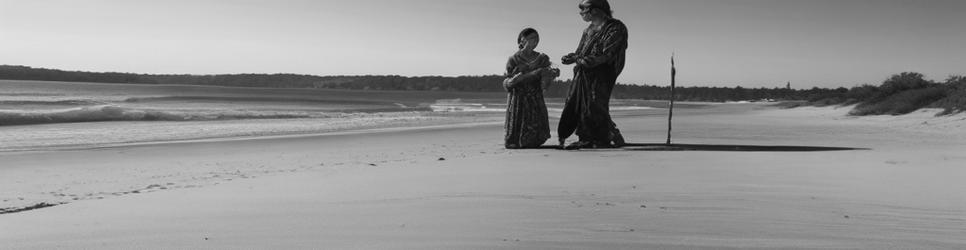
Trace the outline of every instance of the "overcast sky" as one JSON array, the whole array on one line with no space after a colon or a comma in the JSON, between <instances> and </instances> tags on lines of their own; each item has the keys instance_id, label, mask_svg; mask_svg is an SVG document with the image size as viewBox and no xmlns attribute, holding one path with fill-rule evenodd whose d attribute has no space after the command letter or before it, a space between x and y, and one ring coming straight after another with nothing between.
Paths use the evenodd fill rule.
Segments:
<instances>
[{"instance_id":1,"label":"overcast sky","mask_svg":"<svg viewBox=\"0 0 966 250\"><path fill-rule=\"evenodd\" d=\"M535 27L542 35L538 50L548 54L559 64L559 57L574 50L586 25L578 18L577 0L218 0L0 0L0 63L72 70L160 73L220 74L225 73L293 73L323 75L473 75L502 74L507 57L516 50L516 34L525 27ZM877 85L889 75L905 71L921 72L931 79L942 80L951 75L966 75L966 1L958 0L610 0L616 16L627 24L630 34L627 66L619 82L663 85L669 82L669 56L675 52L680 84L706 86L783 87L789 80L795 88L854 86L865 83ZM572 77L569 67L564 67L563 79Z\"/></svg>"}]
</instances>

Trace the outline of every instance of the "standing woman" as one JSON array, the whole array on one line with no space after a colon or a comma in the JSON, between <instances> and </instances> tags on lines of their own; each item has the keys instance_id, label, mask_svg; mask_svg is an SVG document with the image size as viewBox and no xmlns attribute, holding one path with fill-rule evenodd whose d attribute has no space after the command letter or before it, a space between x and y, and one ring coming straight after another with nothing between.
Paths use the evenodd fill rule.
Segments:
<instances>
[{"instance_id":1,"label":"standing woman","mask_svg":"<svg viewBox=\"0 0 966 250\"><path fill-rule=\"evenodd\" d=\"M562 63L566 65L574 64L574 83L569 92L558 126L558 135L560 146L563 146L565 139L575 132L580 140L568 146L567 149L614 147L623 146L624 140L609 114L609 100L616 81L623 69L625 61L625 51L628 45L628 35L626 26L619 20L613 18L611 8L607 0L584 0L578 5L582 19L590 24L585 30L575 53L570 53L562 58Z\"/></svg>"},{"instance_id":2,"label":"standing woman","mask_svg":"<svg viewBox=\"0 0 966 250\"><path fill-rule=\"evenodd\" d=\"M540 146L551 137L550 133L548 113L544 99L543 91L559 74L559 70L552 67L548 56L534 50L539 42L539 35L535 29L527 28L519 33L517 40L519 50L509 58L506 67L506 78L503 83L505 88L508 92L507 110L505 128L505 147L509 149L524 148L536 148Z\"/></svg>"}]
</instances>

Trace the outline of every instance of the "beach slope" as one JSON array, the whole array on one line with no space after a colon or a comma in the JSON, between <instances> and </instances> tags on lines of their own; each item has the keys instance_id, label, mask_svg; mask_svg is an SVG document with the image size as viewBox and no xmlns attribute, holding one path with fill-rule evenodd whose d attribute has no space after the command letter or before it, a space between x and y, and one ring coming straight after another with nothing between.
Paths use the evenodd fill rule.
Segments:
<instances>
[{"instance_id":1,"label":"beach slope","mask_svg":"<svg viewBox=\"0 0 966 250\"><path fill-rule=\"evenodd\" d=\"M91 149L3 153L2 199L55 203L60 205L0 215L0 249L134 249L155 248L226 249L249 248L302 249L843 249L966 249L966 181L966 145L962 117L935 118L930 116L853 118L834 108L805 108L782 110L758 104L715 105L676 114L675 142L694 144L770 145L848 147L858 150L783 152L592 150L502 150L502 127L494 123L277 138L152 144ZM660 117L629 114L614 116L628 140L640 143L663 143L667 121Z\"/></svg>"}]
</instances>

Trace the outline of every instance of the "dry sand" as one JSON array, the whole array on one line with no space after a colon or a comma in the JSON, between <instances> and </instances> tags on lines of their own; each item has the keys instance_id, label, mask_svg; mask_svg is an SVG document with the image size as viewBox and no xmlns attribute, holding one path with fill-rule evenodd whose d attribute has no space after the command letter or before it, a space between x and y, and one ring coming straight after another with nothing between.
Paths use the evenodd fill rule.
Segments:
<instances>
[{"instance_id":1,"label":"dry sand","mask_svg":"<svg viewBox=\"0 0 966 250\"><path fill-rule=\"evenodd\" d=\"M246 140L171 143L78 150L1 153L0 188L5 204L37 202L68 202L57 206L0 215L0 249L239 249L730 249L966 249L966 116L939 117L923 114L894 117L844 117L845 108L804 108L780 110L756 104L727 104L676 113L674 141L678 143L857 147L867 150L810 152L751 152L594 150L502 150L502 126L491 124ZM640 116L630 112L615 117L630 142L663 143L666 123L662 116Z\"/></svg>"}]
</instances>

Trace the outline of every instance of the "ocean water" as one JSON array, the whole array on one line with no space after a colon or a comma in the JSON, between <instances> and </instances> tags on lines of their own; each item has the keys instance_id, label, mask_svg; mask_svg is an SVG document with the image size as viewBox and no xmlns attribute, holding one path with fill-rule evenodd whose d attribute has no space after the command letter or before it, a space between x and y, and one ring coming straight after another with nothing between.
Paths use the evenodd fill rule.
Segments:
<instances>
[{"instance_id":1,"label":"ocean water","mask_svg":"<svg viewBox=\"0 0 966 250\"><path fill-rule=\"evenodd\" d=\"M316 133L357 129L473 122L501 122L506 106L506 93L481 93L420 91L370 91L348 90L241 88L208 86L117 84L0 80L0 151L63 147L214 138ZM612 112L632 112L662 109L666 103L659 101L625 100L612 100ZM549 98L546 103L551 117L559 117L564 100Z\"/></svg>"},{"instance_id":2,"label":"ocean water","mask_svg":"<svg viewBox=\"0 0 966 250\"><path fill-rule=\"evenodd\" d=\"M201 86L77 83L0 80L0 126L85 122L118 121L194 121L256 119L326 118L348 113L359 113L433 111L432 105L446 95L438 93L296 89L236 88ZM501 95L484 95L469 93L458 97L479 100L502 98Z\"/></svg>"},{"instance_id":3,"label":"ocean water","mask_svg":"<svg viewBox=\"0 0 966 250\"><path fill-rule=\"evenodd\" d=\"M410 91L362 91L340 90L240 88L203 86L123 84L76 83L32 81L0 80L0 126L60 123L118 121L195 121L259 119L329 118L348 113L409 112L506 112L505 93L416 92ZM652 109L664 107L662 102L633 100L613 100L611 111ZM546 101L550 113L561 113L563 100L550 98Z\"/></svg>"}]
</instances>

